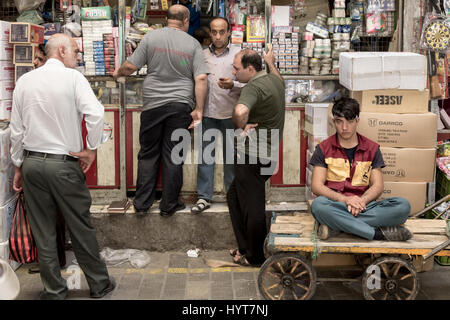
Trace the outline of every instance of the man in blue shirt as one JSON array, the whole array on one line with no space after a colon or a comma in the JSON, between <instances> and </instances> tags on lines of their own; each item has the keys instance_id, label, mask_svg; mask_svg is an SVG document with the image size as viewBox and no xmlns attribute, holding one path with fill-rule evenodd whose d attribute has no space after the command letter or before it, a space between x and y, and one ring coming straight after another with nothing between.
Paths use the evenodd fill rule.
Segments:
<instances>
[{"instance_id":1,"label":"man in blue shirt","mask_svg":"<svg viewBox=\"0 0 450 320\"><path fill-rule=\"evenodd\" d=\"M200 17L201 19L200 11L197 11L196 5L190 0L179 0L179 3L187 7L190 13L190 17L188 33L189 35L193 36L195 30L199 28L200 26Z\"/></svg>"}]
</instances>

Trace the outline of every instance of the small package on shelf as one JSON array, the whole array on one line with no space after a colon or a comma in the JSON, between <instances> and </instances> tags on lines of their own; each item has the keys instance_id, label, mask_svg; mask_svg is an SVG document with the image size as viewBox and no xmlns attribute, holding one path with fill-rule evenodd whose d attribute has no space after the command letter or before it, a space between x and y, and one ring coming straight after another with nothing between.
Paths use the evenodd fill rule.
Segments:
<instances>
[{"instance_id":1,"label":"small package on shelf","mask_svg":"<svg viewBox=\"0 0 450 320\"><path fill-rule=\"evenodd\" d=\"M28 64L32 64L33 62L37 47L37 45L35 44L15 44L14 47L14 52L13 63L16 64L21 64L23 63Z\"/></svg>"},{"instance_id":2,"label":"small package on shelf","mask_svg":"<svg viewBox=\"0 0 450 320\"><path fill-rule=\"evenodd\" d=\"M0 100L0 120L9 120L11 115L12 105L12 100Z\"/></svg>"},{"instance_id":3,"label":"small package on shelf","mask_svg":"<svg viewBox=\"0 0 450 320\"><path fill-rule=\"evenodd\" d=\"M8 41L9 43L10 37L10 22L6 21L0 21L0 41Z\"/></svg>"},{"instance_id":4,"label":"small package on shelf","mask_svg":"<svg viewBox=\"0 0 450 320\"><path fill-rule=\"evenodd\" d=\"M13 80L14 78L14 66L12 62L13 61L0 61L0 80Z\"/></svg>"},{"instance_id":5,"label":"small package on shelf","mask_svg":"<svg viewBox=\"0 0 450 320\"><path fill-rule=\"evenodd\" d=\"M1 41L0 39L0 60L9 61L13 60L13 45L11 44L7 41Z\"/></svg>"},{"instance_id":6,"label":"small package on shelf","mask_svg":"<svg viewBox=\"0 0 450 320\"><path fill-rule=\"evenodd\" d=\"M264 17L262 16L248 16L247 19L247 31L246 29L247 37L247 42L252 43L264 43L265 41L265 26Z\"/></svg>"},{"instance_id":7,"label":"small package on shelf","mask_svg":"<svg viewBox=\"0 0 450 320\"><path fill-rule=\"evenodd\" d=\"M15 76L14 80L16 83L18 79L24 74L34 69L34 64L30 63L32 64L15 64Z\"/></svg>"},{"instance_id":8,"label":"small package on shelf","mask_svg":"<svg viewBox=\"0 0 450 320\"><path fill-rule=\"evenodd\" d=\"M42 26L24 22L11 22L10 25L10 36L9 43L23 43L27 44L31 43L40 44L44 43L44 27Z\"/></svg>"}]
</instances>

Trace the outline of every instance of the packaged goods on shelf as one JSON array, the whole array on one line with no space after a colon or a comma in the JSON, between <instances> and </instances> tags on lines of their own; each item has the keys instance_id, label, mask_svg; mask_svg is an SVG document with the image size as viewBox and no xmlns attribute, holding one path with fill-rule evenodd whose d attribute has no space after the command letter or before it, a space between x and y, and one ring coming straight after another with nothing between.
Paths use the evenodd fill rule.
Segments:
<instances>
[{"instance_id":1,"label":"packaged goods on shelf","mask_svg":"<svg viewBox=\"0 0 450 320\"><path fill-rule=\"evenodd\" d=\"M11 116L12 104L12 100L0 100L0 121L5 120L9 120Z\"/></svg>"},{"instance_id":2,"label":"packaged goods on shelf","mask_svg":"<svg viewBox=\"0 0 450 320\"><path fill-rule=\"evenodd\" d=\"M14 82L18 82L17 81L21 76L30 71L34 69L34 64L30 63L32 64L16 64L14 65L15 69L15 75Z\"/></svg>"},{"instance_id":3,"label":"packaged goods on shelf","mask_svg":"<svg viewBox=\"0 0 450 320\"><path fill-rule=\"evenodd\" d=\"M10 25L10 36L9 43L33 43L40 44L44 43L44 27L42 26L24 22L11 22Z\"/></svg>"},{"instance_id":4,"label":"packaged goods on shelf","mask_svg":"<svg viewBox=\"0 0 450 320\"><path fill-rule=\"evenodd\" d=\"M0 60L7 61L12 61L13 59L13 54L14 48L13 50L13 45L8 42L9 41L4 41L0 40Z\"/></svg>"},{"instance_id":5,"label":"packaged goods on shelf","mask_svg":"<svg viewBox=\"0 0 450 320\"><path fill-rule=\"evenodd\" d=\"M9 42L10 38L10 22L6 21L0 21L0 41L4 41Z\"/></svg>"},{"instance_id":6,"label":"packaged goods on shelf","mask_svg":"<svg viewBox=\"0 0 450 320\"><path fill-rule=\"evenodd\" d=\"M13 58L13 62L14 64L21 63L26 63L30 64L33 63L33 62L38 45L34 44L14 44L14 48L13 51L14 53Z\"/></svg>"},{"instance_id":7,"label":"packaged goods on shelf","mask_svg":"<svg viewBox=\"0 0 450 320\"><path fill-rule=\"evenodd\" d=\"M13 80L14 78L14 66L11 60L9 61L0 61L0 81L5 80Z\"/></svg>"},{"instance_id":8,"label":"packaged goods on shelf","mask_svg":"<svg viewBox=\"0 0 450 320\"><path fill-rule=\"evenodd\" d=\"M0 100L11 100L14 89L14 80L12 79L10 80L0 80Z\"/></svg>"}]
</instances>

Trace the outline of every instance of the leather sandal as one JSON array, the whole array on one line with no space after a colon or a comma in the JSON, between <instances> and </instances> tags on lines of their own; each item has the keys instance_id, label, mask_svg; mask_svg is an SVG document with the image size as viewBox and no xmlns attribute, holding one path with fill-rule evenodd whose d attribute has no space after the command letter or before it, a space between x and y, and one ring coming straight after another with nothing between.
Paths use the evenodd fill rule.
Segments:
<instances>
[{"instance_id":1,"label":"leather sandal","mask_svg":"<svg viewBox=\"0 0 450 320\"><path fill-rule=\"evenodd\" d=\"M247 267L259 267L262 265L260 264L252 264L248 262L245 255L242 255L236 260L233 259L234 263L235 263L242 266Z\"/></svg>"},{"instance_id":2,"label":"leather sandal","mask_svg":"<svg viewBox=\"0 0 450 320\"><path fill-rule=\"evenodd\" d=\"M234 257L239 254L240 255L241 255L238 248L234 248L236 249L233 249L229 251L230 255L230 256Z\"/></svg>"},{"instance_id":3,"label":"leather sandal","mask_svg":"<svg viewBox=\"0 0 450 320\"><path fill-rule=\"evenodd\" d=\"M191 208L191 212L196 214L200 213L209 208L210 208L210 202L204 199L198 199L197 203Z\"/></svg>"}]
</instances>

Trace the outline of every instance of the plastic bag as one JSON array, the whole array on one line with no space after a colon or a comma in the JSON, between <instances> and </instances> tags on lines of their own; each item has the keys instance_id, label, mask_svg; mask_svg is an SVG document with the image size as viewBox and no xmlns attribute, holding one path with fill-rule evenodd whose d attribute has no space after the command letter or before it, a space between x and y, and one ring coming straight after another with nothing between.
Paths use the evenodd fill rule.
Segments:
<instances>
[{"instance_id":1,"label":"plastic bag","mask_svg":"<svg viewBox=\"0 0 450 320\"><path fill-rule=\"evenodd\" d=\"M44 23L44 21L40 14L37 10L26 10L28 11L24 11L17 19L16 18L17 22L26 22L38 25Z\"/></svg>"},{"instance_id":2,"label":"plastic bag","mask_svg":"<svg viewBox=\"0 0 450 320\"><path fill-rule=\"evenodd\" d=\"M150 257L146 251L144 251L133 249L124 249L114 250L110 248L106 247L100 252L100 256L103 261L109 266L117 266L126 262L130 262L131 265L136 268L142 268L146 266L150 261Z\"/></svg>"},{"instance_id":3,"label":"plastic bag","mask_svg":"<svg viewBox=\"0 0 450 320\"><path fill-rule=\"evenodd\" d=\"M20 14L24 11L30 10L34 10L38 8L41 4L45 3L46 0L14 0L15 5L17 9Z\"/></svg>"},{"instance_id":4,"label":"plastic bag","mask_svg":"<svg viewBox=\"0 0 450 320\"><path fill-rule=\"evenodd\" d=\"M80 37L82 32L81 25L77 23L72 22L65 24L62 28L62 32L72 37Z\"/></svg>"}]
</instances>

